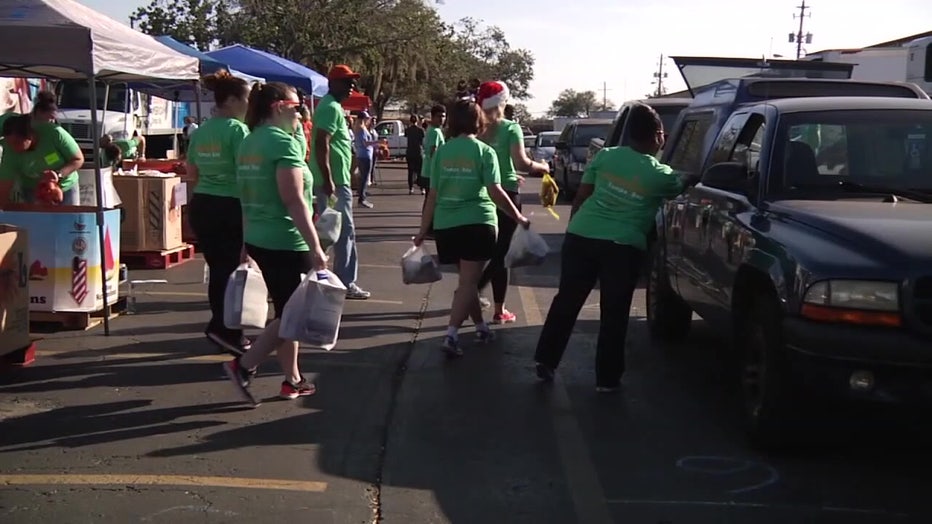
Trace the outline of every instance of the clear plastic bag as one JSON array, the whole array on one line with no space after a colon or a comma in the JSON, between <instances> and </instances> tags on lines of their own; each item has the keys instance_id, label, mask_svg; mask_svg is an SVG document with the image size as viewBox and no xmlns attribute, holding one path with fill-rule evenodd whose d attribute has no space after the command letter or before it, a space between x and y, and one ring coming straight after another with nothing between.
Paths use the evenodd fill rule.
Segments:
<instances>
[{"instance_id":1,"label":"clear plastic bag","mask_svg":"<svg viewBox=\"0 0 932 524\"><path fill-rule=\"evenodd\" d=\"M256 328L264 328L267 322L269 305L267 288L261 273L258 269L248 264L242 264L230 275L225 289L224 302L224 325L231 329Z\"/></svg>"},{"instance_id":2,"label":"clear plastic bag","mask_svg":"<svg viewBox=\"0 0 932 524\"><path fill-rule=\"evenodd\" d=\"M401 259L402 279L404 284L427 284L436 282L442 280L442 275L439 267L434 257L421 246L411 246L404 254Z\"/></svg>"},{"instance_id":3,"label":"clear plastic bag","mask_svg":"<svg viewBox=\"0 0 932 524\"><path fill-rule=\"evenodd\" d=\"M525 266L534 266L542 264L549 252L549 248L546 242L541 235L525 227L519 226L516 230L512 238L509 249L506 254L505 259L505 263L506 267L513 268Z\"/></svg>"},{"instance_id":4,"label":"clear plastic bag","mask_svg":"<svg viewBox=\"0 0 932 524\"><path fill-rule=\"evenodd\" d=\"M319 237L321 247L325 249L334 244L339 240L342 228L342 214L331 207L327 207L321 214L315 224L315 227Z\"/></svg>"},{"instance_id":5,"label":"clear plastic bag","mask_svg":"<svg viewBox=\"0 0 932 524\"><path fill-rule=\"evenodd\" d=\"M340 323L345 302L347 289L337 276L328 270L322 270L306 275L288 301L282 313L278 336L286 340L295 340L319 349L330 350L334 348L338 339Z\"/></svg>"}]
</instances>

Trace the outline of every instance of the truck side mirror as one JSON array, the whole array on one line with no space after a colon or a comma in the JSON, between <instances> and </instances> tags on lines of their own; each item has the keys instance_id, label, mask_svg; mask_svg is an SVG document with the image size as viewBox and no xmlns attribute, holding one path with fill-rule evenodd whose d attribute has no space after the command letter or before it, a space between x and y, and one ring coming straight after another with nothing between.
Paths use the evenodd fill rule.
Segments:
<instances>
[{"instance_id":1,"label":"truck side mirror","mask_svg":"<svg viewBox=\"0 0 932 524\"><path fill-rule=\"evenodd\" d=\"M701 183L706 186L726 191L747 195L749 188L749 172L747 166L739 162L723 162L711 166L702 174Z\"/></svg>"}]
</instances>

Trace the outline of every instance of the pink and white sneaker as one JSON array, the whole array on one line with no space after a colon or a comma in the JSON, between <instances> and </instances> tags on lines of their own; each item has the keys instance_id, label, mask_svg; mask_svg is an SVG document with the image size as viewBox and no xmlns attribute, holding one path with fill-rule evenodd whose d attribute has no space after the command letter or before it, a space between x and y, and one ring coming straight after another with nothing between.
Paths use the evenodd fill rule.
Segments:
<instances>
[{"instance_id":1,"label":"pink and white sneaker","mask_svg":"<svg viewBox=\"0 0 932 524\"><path fill-rule=\"evenodd\" d=\"M495 314L492 319L490 323L498 325L503 324L512 323L516 322L517 318L515 314L505 309L502 314Z\"/></svg>"}]
</instances>

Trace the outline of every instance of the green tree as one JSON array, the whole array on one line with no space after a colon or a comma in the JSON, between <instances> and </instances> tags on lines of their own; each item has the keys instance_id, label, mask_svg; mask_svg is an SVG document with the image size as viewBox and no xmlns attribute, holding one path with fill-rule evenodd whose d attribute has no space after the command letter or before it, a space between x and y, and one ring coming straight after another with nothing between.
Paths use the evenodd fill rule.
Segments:
<instances>
[{"instance_id":1,"label":"green tree","mask_svg":"<svg viewBox=\"0 0 932 524\"><path fill-rule=\"evenodd\" d=\"M515 120L523 124L527 124L533 120L533 117L525 104L521 103L515 103L514 106L514 116Z\"/></svg>"},{"instance_id":2,"label":"green tree","mask_svg":"<svg viewBox=\"0 0 932 524\"><path fill-rule=\"evenodd\" d=\"M588 116L591 110L601 107L601 101L597 97L594 91L586 91L578 92L572 89L566 89L561 92L557 98L552 102L551 107L548 113L550 116L571 117L581 117Z\"/></svg>"},{"instance_id":3,"label":"green tree","mask_svg":"<svg viewBox=\"0 0 932 524\"><path fill-rule=\"evenodd\" d=\"M215 41L219 31L218 23L226 19L229 6L224 0L153 0L149 5L136 9L130 17L131 25L148 34L156 36L167 35L181 42L192 46L202 51L207 51Z\"/></svg>"}]
</instances>

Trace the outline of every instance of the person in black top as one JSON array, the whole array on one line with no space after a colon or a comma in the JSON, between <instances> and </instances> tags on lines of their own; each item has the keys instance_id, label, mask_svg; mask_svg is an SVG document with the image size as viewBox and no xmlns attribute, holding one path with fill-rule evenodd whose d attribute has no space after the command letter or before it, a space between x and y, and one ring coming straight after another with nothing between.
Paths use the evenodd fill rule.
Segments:
<instances>
[{"instance_id":1,"label":"person in black top","mask_svg":"<svg viewBox=\"0 0 932 524\"><path fill-rule=\"evenodd\" d=\"M415 114L410 117L410 124L405 131L405 135L407 140L406 159L407 165L409 194L414 194L414 184L419 178L421 173L423 160L423 144L425 136L425 132L423 128L418 125L419 119ZM421 188L421 194L425 193L424 188Z\"/></svg>"}]
</instances>

